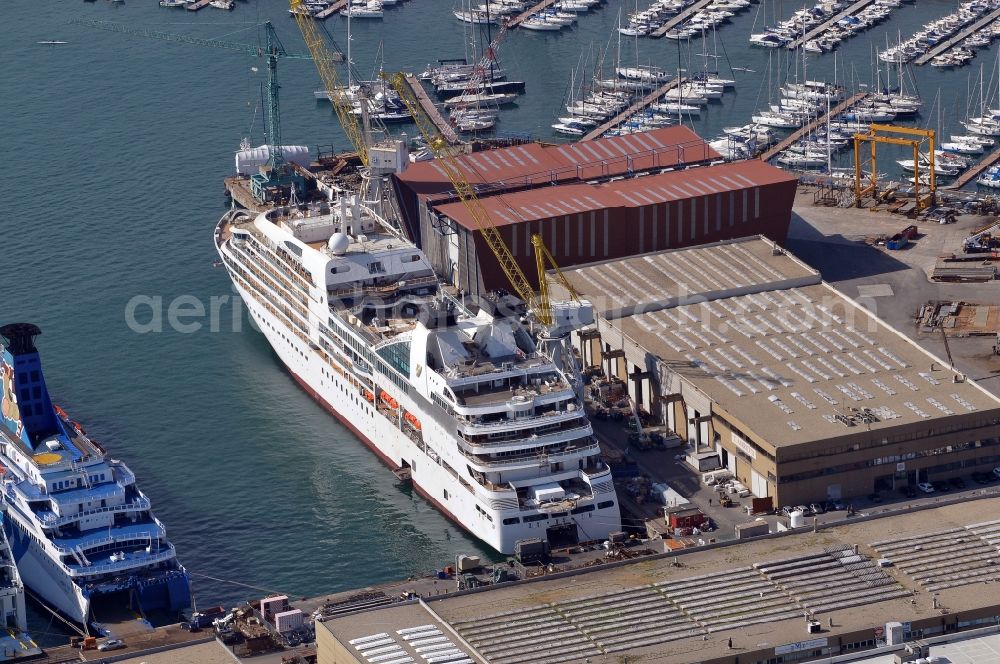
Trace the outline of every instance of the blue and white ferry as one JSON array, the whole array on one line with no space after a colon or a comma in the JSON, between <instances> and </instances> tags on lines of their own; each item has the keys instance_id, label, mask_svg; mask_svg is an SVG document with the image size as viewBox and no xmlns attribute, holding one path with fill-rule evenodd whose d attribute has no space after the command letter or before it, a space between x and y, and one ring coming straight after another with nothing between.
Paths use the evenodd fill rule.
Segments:
<instances>
[{"instance_id":1,"label":"blue and white ferry","mask_svg":"<svg viewBox=\"0 0 1000 664\"><path fill-rule=\"evenodd\" d=\"M34 340L41 330L33 324L17 323L0 327L0 334L7 344L0 343L0 466L7 517L2 521L23 582L33 596L79 624L88 625L109 616L120 616L125 608L141 616L175 616L190 605L189 575L176 558L175 547L168 541L163 524L152 514L150 500L137 488L134 475L123 462L111 458L102 447L50 400Z\"/></svg>"}]
</instances>

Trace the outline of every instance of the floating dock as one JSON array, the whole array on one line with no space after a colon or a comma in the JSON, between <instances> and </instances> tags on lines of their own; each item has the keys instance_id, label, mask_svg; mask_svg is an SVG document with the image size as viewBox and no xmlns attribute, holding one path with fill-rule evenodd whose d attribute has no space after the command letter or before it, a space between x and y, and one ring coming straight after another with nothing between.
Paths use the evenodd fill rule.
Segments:
<instances>
[{"instance_id":1,"label":"floating dock","mask_svg":"<svg viewBox=\"0 0 1000 664\"><path fill-rule=\"evenodd\" d=\"M640 111L648 107L680 84L687 80L683 78L674 78L634 103L603 124L583 136L580 140L585 142L602 136L605 132L618 126Z\"/></svg>"},{"instance_id":2,"label":"floating dock","mask_svg":"<svg viewBox=\"0 0 1000 664\"><path fill-rule=\"evenodd\" d=\"M441 134L449 144L454 145L460 142L457 132L454 128L441 114L438 108L430 98L420 81L413 73L406 73L404 76L406 81L424 112L437 128Z\"/></svg>"},{"instance_id":3,"label":"floating dock","mask_svg":"<svg viewBox=\"0 0 1000 664\"><path fill-rule=\"evenodd\" d=\"M828 113L815 119L796 130L787 137L761 154L760 159L764 161L768 161L795 143L809 133L867 97L868 93L864 92L859 92L831 108Z\"/></svg>"},{"instance_id":4,"label":"floating dock","mask_svg":"<svg viewBox=\"0 0 1000 664\"><path fill-rule=\"evenodd\" d=\"M796 49L820 35L825 33L834 23L838 22L849 15L853 15L862 10L876 0L859 0L810 31L787 45L788 50L792 50Z\"/></svg>"},{"instance_id":5,"label":"floating dock","mask_svg":"<svg viewBox=\"0 0 1000 664\"><path fill-rule=\"evenodd\" d=\"M955 181L948 185L939 187L941 189L951 190L960 189L970 182L977 178L982 172L1000 160L1000 147L984 157L983 159L960 175Z\"/></svg>"},{"instance_id":6,"label":"floating dock","mask_svg":"<svg viewBox=\"0 0 1000 664\"><path fill-rule=\"evenodd\" d=\"M918 65L925 64L938 55L950 49L975 32L1000 18L1000 7L975 22L943 42L935 46L930 50L917 58L914 62Z\"/></svg>"},{"instance_id":7,"label":"floating dock","mask_svg":"<svg viewBox=\"0 0 1000 664\"><path fill-rule=\"evenodd\" d=\"M541 11L553 5L558 0L542 0L514 17L508 22L508 27L511 28L516 27L529 18Z\"/></svg>"},{"instance_id":8,"label":"floating dock","mask_svg":"<svg viewBox=\"0 0 1000 664\"><path fill-rule=\"evenodd\" d=\"M649 36L656 38L662 38L669 31L679 24L703 9L712 4L713 0L700 0L687 8L670 19L659 28L651 32Z\"/></svg>"},{"instance_id":9,"label":"floating dock","mask_svg":"<svg viewBox=\"0 0 1000 664\"><path fill-rule=\"evenodd\" d=\"M314 18L322 20L338 12L348 5L349 0L338 0L313 16Z\"/></svg>"},{"instance_id":10,"label":"floating dock","mask_svg":"<svg viewBox=\"0 0 1000 664\"><path fill-rule=\"evenodd\" d=\"M194 2L188 3L185 7L186 10L191 11L197 11L209 5L211 0L197 0Z\"/></svg>"}]
</instances>

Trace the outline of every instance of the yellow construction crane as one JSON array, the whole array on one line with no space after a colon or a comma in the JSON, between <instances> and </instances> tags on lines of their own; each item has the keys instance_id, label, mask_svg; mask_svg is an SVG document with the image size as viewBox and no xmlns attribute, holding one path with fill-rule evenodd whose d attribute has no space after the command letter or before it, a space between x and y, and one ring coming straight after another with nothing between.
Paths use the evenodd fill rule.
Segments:
<instances>
[{"instance_id":1,"label":"yellow construction crane","mask_svg":"<svg viewBox=\"0 0 1000 664\"><path fill-rule=\"evenodd\" d=\"M540 235L535 233L531 239L534 250L538 275L539 289L537 293L519 265L476 193L474 186L470 183L457 163L454 150L422 110L404 75L398 72L391 74L383 74L408 108L418 129L436 158L436 163L445 173L454 188L455 193L467 209L518 296L526 303L538 322L545 328L550 328L556 322L549 297L546 265L550 266L556 279L574 301L579 302L579 297L559 268Z\"/></svg>"},{"instance_id":2,"label":"yellow construction crane","mask_svg":"<svg viewBox=\"0 0 1000 664\"><path fill-rule=\"evenodd\" d=\"M876 147L879 143L911 147L913 154L914 182L914 195L918 211L933 205L935 199L936 185L935 150L936 132L931 129L910 128L892 125L872 124L867 133L855 133L854 138L854 176L855 206L861 207L864 195L877 194L878 178L877 174ZM928 141L928 196L921 196L921 146L924 141ZM870 181L866 184L863 177L864 173L861 156L861 145L864 141L870 144L871 173ZM902 134L921 138L898 138L885 134Z\"/></svg>"},{"instance_id":3,"label":"yellow construction crane","mask_svg":"<svg viewBox=\"0 0 1000 664\"><path fill-rule=\"evenodd\" d=\"M316 22L307 11L304 0L289 0L289 4L307 47L313 58L325 90L328 95L342 127L349 140L357 152L364 167L369 166L369 154L367 136L369 127L359 124L358 119L352 112L352 105L346 95L337 94L342 87L340 79L325 42L316 26ZM362 98L362 118L367 119L366 100ZM350 67L352 63L348 62L346 66Z\"/></svg>"}]
</instances>

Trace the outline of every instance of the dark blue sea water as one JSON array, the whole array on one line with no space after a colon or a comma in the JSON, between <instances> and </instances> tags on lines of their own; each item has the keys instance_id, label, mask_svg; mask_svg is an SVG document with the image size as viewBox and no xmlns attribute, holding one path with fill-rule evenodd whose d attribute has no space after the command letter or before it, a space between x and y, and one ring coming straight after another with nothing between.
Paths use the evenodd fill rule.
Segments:
<instances>
[{"instance_id":1,"label":"dark blue sea water","mask_svg":"<svg viewBox=\"0 0 1000 664\"><path fill-rule=\"evenodd\" d=\"M447 564L459 552L486 553L420 498L398 488L393 477L359 442L301 392L279 365L265 341L229 303L219 301L215 332L207 315L182 319L203 326L186 334L167 325L170 302L186 311L233 294L226 274L213 266L212 229L223 209L222 178L233 171L233 154L244 135L261 142L260 88L264 63L243 53L95 30L67 22L75 18L98 19L185 35L257 44L259 22L272 19L288 51L306 50L281 1L239 2L234 12L162 10L154 0L37 2L8 0L0 11L5 26L0 44L5 208L0 215L0 321L28 320L43 327L41 345L51 392L66 410L135 471L194 578L194 590L200 604L230 603L274 589L297 597L395 579ZM616 27L622 3L611 0L560 34L513 32L500 50L505 67L527 82L527 95L502 117L502 130L554 139L549 126L560 113L573 71L609 48L607 61L650 63L669 69L700 66L701 43L623 39L619 49ZM359 71L376 69L382 51L386 69L420 70L428 61L465 55L467 40L452 14L453 0L408 0L380 21L354 21L353 55ZM753 8L717 32L721 71L744 66L737 91L711 107L694 126L707 137L732 124L743 124L793 67L786 55L749 48L746 37L765 19ZM348 148L329 105L313 100L319 79L309 61L285 61L279 66L283 142ZM954 72L920 68L914 78L927 103L918 124L952 128L978 98L979 63L988 82L996 80L996 50L983 51L972 66ZM872 83L872 50L955 8L953 1L919 0L896 11L892 20L844 45L835 56L839 80ZM136 333L126 323L127 307L142 297L137 317L154 324L149 304L163 312L163 332ZM833 77L835 57L828 55L807 61L809 78ZM326 24L342 45L346 43L345 20L335 15ZM787 15L802 5L787 1L766 8ZM65 40L66 46L37 46L38 40Z\"/></svg>"}]
</instances>

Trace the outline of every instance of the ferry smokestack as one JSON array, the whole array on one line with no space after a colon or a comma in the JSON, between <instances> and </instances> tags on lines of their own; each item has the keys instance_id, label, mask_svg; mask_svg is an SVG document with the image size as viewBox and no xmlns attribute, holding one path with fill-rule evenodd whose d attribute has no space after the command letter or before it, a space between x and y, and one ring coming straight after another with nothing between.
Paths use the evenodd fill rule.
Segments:
<instances>
[{"instance_id":1,"label":"ferry smokestack","mask_svg":"<svg viewBox=\"0 0 1000 664\"><path fill-rule=\"evenodd\" d=\"M12 323L0 327L0 335L6 340L9 351L13 356L17 356L37 352L34 343L34 339L42 333L38 326L31 323Z\"/></svg>"}]
</instances>

